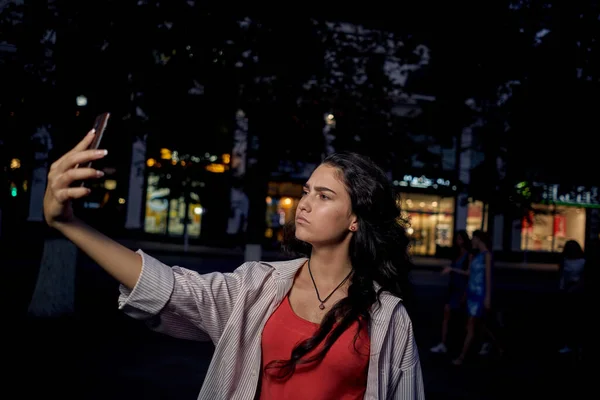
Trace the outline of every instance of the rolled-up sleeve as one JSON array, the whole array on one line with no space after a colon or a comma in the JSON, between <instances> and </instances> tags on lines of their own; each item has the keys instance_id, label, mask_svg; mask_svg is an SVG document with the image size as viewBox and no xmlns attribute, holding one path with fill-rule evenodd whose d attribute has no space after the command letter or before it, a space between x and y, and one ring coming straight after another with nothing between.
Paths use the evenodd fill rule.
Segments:
<instances>
[{"instance_id":1,"label":"rolled-up sleeve","mask_svg":"<svg viewBox=\"0 0 600 400\"><path fill-rule=\"evenodd\" d=\"M123 286L120 287L119 308L131 317L144 320L151 329L174 337L195 340L212 340L215 344L219 339L230 316L241 289L248 263L244 264L232 273L217 273L202 274L177 266L171 267L138 250L143 260L142 271L134 288L130 290Z\"/></svg>"},{"instance_id":2,"label":"rolled-up sleeve","mask_svg":"<svg viewBox=\"0 0 600 400\"><path fill-rule=\"evenodd\" d=\"M135 319L147 319L156 315L162 310L170 299L173 292L175 279L172 268L138 250L137 252L142 258L142 270L135 287L131 290L122 285L120 286L119 309Z\"/></svg>"}]
</instances>

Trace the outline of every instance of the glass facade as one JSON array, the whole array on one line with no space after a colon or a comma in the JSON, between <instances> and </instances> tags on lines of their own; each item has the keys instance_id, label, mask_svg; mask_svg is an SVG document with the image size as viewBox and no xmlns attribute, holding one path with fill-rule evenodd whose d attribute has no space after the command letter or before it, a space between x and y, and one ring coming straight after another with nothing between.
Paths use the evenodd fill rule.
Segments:
<instances>
[{"instance_id":1,"label":"glass facade","mask_svg":"<svg viewBox=\"0 0 600 400\"><path fill-rule=\"evenodd\" d=\"M175 237L184 235L184 222L187 208L188 225L187 227L189 237L194 238L200 237L203 210L198 193L191 191L187 207L184 195L182 195L176 198L172 197L170 188L160 187L160 180L159 175L152 173L148 173L144 227L144 232L155 234L161 234Z\"/></svg>"},{"instance_id":2,"label":"glass facade","mask_svg":"<svg viewBox=\"0 0 600 400\"><path fill-rule=\"evenodd\" d=\"M533 213L527 218L522 218L521 229L521 250L549 252L562 252L565 242L569 240L576 240L583 248L585 243L586 223L586 215L585 208L564 206L535 205Z\"/></svg>"},{"instance_id":3,"label":"glass facade","mask_svg":"<svg viewBox=\"0 0 600 400\"><path fill-rule=\"evenodd\" d=\"M435 255L438 247L451 247L453 242L454 222L455 198L431 194L407 193L400 193L401 210L404 218L407 218L410 225L407 230L411 240L411 253L415 255Z\"/></svg>"},{"instance_id":4,"label":"glass facade","mask_svg":"<svg viewBox=\"0 0 600 400\"><path fill-rule=\"evenodd\" d=\"M467 210L467 215L466 230L471 238L473 233L476 230L488 231L488 205L480 201L474 201L468 203Z\"/></svg>"},{"instance_id":5,"label":"glass facade","mask_svg":"<svg viewBox=\"0 0 600 400\"><path fill-rule=\"evenodd\" d=\"M283 238L283 226L293 220L298 203L301 197L303 185L302 184L287 182L269 182L268 196L266 198L266 225L265 238L275 243L281 242Z\"/></svg>"}]
</instances>

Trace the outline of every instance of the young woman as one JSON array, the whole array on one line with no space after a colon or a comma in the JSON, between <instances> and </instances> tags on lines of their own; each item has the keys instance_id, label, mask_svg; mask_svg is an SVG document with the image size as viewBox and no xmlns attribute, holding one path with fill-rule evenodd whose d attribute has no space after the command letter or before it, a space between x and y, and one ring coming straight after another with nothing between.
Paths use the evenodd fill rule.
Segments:
<instances>
[{"instance_id":1,"label":"young woman","mask_svg":"<svg viewBox=\"0 0 600 400\"><path fill-rule=\"evenodd\" d=\"M466 293L466 289L468 278L468 267L470 259L471 245L471 241L466 230L460 230L456 232L454 249L455 251L455 257L451 265L442 270L442 274L449 274L448 293L446 303L444 306L444 312L442 324L441 342L429 350L434 353L447 353L447 338L449 322L452 314L464 306Z\"/></svg>"},{"instance_id":2,"label":"young woman","mask_svg":"<svg viewBox=\"0 0 600 400\"><path fill-rule=\"evenodd\" d=\"M467 331L462 350L460 354L453 362L454 365L462 365L468 353L475 335L476 328L485 328L484 318L491 307L492 281L492 258L490 247L489 239L486 233L479 230L473 231L472 244L473 250L477 252L471 259L468 272L469 276L467 287L467 297L466 304L468 317L467 324ZM486 334L492 335L491 331Z\"/></svg>"},{"instance_id":3,"label":"young woman","mask_svg":"<svg viewBox=\"0 0 600 400\"><path fill-rule=\"evenodd\" d=\"M404 399L423 399L424 395L420 363L411 322L401 299L407 286L409 261L407 250L408 242L391 187L383 171L367 158L354 154L336 154L329 157L314 171L304 188L304 194L298 206L289 246L303 252L305 257L283 262L247 262L231 273L200 274L180 267L170 267L140 251L133 252L86 225L74 216L70 201L89 195L89 189L70 186L75 181L93 179L102 175L92 168L74 168L105 156L106 151L86 150L95 135L91 131L79 144L51 166L44 202L45 217L48 224L61 232L121 283L120 309L132 317L145 320L152 329L180 338L214 341L215 352L200 393L200 399Z\"/></svg>"}]
</instances>

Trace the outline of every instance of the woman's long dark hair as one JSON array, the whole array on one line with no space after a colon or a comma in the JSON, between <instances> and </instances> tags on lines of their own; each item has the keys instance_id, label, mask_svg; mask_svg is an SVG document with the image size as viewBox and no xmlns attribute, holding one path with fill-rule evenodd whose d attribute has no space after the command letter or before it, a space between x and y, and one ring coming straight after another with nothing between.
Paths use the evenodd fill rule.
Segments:
<instances>
[{"instance_id":1,"label":"woman's long dark hair","mask_svg":"<svg viewBox=\"0 0 600 400\"><path fill-rule=\"evenodd\" d=\"M482 230L476 230L472 233L473 238L477 238L483 243L484 243L486 247L489 252L492 252L492 244L490 236L484 231Z\"/></svg>"},{"instance_id":2,"label":"woman's long dark hair","mask_svg":"<svg viewBox=\"0 0 600 400\"><path fill-rule=\"evenodd\" d=\"M467 252L471 252L472 248L471 239L470 239L467 231L465 230L458 230L455 234L456 238L460 237L461 238L463 242L463 246ZM460 248L456 243L456 239L453 247L454 253L454 257L456 257L460 256Z\"/></svg>"},{"instance_id":3,"label":"woman's long dark hair","mask_svg":"<svg viewBox=\"0 0 600 400\"><path fill-rule=\"evenodd\" d=\"M580 244L574 240L568 240L565 244L563 249L562 256L565 259L577 259L584 258L585 256Z\"/></svg>"},{"instance_id":4,"label":"woman's long dark hair","mask_svg":"<svg viewBox=\"0 0 600 400\"><path fill-rule=\"evenodd\" d=\"M358 220L358 229L353 235L349 249L353 272L352 278L347 297L339 301L325 316L315 334L294 347L289 360L276 360L269 363L265 369L276 369L275 378L284 379L293 374L297 365L321 361L334 343L354 322L358 322L358 328L354 338L355 344L361 330L370 320L370 310L379 300L380 292L387 291L403 299L404 304L410 296L410 285L408 275L411 264L408 253L409 240L406 234L406 225L400 216L400 210L392 187L384 172L369 158L353 153L337 153L327 157L322 163L339 169L339 177L344 184L350 196L352 209ZM310 257L311 245L295 238L295 226L292 224L287 227L284 239L284 248L291 252ZM323 347L317 352L309 357L305 357L323 343ZM377 293L374 288L374 281L382 287Z\"/></svg>"},{"instance_id":5,"label":"woman's long dark hair","mask_svg":"<svg viewBox=\"0 0 600 400\"><path fill-rule=\"evenodd\" d=\"M458 230L455 234L455 238L461 237L463 243L463 247L467 254L472 254L472 244L467 231L465 230ZM458 260L461 255L461 249L458 245L456 239L455 239L453 247L453 257L452 261ZM461 263L462 264L457 267L461 268L466 269L469 260L468 257L464 257Z\"/></svg>"}]
</instances>

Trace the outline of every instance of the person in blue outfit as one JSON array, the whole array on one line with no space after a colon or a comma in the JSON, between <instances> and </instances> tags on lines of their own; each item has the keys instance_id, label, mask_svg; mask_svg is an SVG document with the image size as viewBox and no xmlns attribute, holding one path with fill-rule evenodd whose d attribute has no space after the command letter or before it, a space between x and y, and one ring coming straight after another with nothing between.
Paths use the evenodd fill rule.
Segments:
<instances>
[{"instance_id":1,"label":"person in blue outfit","mask_svg":"<svg viewBox=\"0 0 600 400\"><path fill-rule=\"evenodd\" d=\"M472 256L468 271L467 297L466 304L468 317L467 324L467 331L461 353L453 362L454 365L462 365L475 337L476 328L480 327L484 327L484 318L491 307L492 279L492 255L490 249L489 237L486 233L480 230L476 230L473 234L472 245L475 254Z\"/></svg>"},{"instance_id":2,"label":"person in blue outfit","mask_svg":"<svg viewBox=\"0 0 600 400\"><path fill-rule=\"evenodd\" d=\"M470 258L471 246L471 241L468 234L465 230L456 231L454 247L455 251L453 260L451 265L442 269L442 274L449 274L447 298L444 307L444 311L442 325L441 342L429 350L433 353L447 353L447 340L449 323L453 315L464 306L465 302L467 281L468 281L468 267Z\"/></svg>"}]
</instances>

